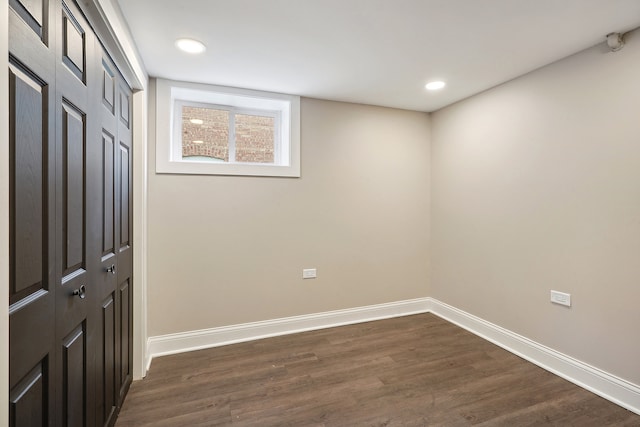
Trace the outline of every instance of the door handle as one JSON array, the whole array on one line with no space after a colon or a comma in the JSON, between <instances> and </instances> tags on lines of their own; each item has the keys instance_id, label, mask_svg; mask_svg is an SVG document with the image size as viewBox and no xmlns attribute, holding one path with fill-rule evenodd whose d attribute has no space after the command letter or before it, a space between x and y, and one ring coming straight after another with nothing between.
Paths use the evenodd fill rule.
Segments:
<instances>
[{"instance_id":1,"label":"door handle","mask_svg":"<svg viewBox=\"0 0 640 427\"><path fill-rule=\"evenodd\" d=\"M79 288L73 291L72 295L77 296L81 299L84 299L85 297L86 289L85 285L81 285Z\"/></svg>"},{"instance_id":2,"label":"door handle","mask_svg":"<svg viewBox=\"0 0 640 427\"><path fill-rule=\"evenodd\" d=\"M115 264L112 264L112 265L106 268L106 272L109 272L115 275L116 273L116 268Z\"/></svg>"}]
</instances>

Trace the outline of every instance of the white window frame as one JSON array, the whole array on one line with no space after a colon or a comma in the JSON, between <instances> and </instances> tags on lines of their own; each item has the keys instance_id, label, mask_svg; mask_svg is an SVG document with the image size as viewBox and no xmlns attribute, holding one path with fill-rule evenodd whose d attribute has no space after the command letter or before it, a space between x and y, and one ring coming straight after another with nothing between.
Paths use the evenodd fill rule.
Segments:
<instances>
[{"instance_id":1,"label":"white window frame","mask_svg":"<svg viewBox=\"0 0 640 427\"><path fill-rule=\"evenodd\" d=\"M300 177L300 97L282 94L244 89L180 82L156 79L156 173L218 175ZM234 111L235 114L243 114L274 117L276 124L274 155L274 163L215 162L191 160L182 157L182 105ZM230 122L230 141L236 139L231 135L235 130L235 126Z\"/></svg>"}]
</instances>

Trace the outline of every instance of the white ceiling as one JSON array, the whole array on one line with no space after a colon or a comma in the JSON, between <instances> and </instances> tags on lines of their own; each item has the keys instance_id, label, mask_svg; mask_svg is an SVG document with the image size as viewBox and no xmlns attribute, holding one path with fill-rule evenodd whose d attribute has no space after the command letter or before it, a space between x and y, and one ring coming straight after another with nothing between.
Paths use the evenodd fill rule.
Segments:
<instances>
[{"instance_id":1,"label":"white ceiling","mask_svg":"<svg viewBox=\"0 0 640 427\"><path fill-rule=\"evenodd\" d=\"M118 0L149 74L156 77L279 92L304 96L425 111L433 111L569 55L604 41L608 32L625 32L640 26L640 0L177 0ZM177 51L173 42L180 37L197 38L207 45L206 54L193 56ZM423 86L432 79L444 79L449 86L438 92L429 94Z\"/></svg>"}]
</instances>

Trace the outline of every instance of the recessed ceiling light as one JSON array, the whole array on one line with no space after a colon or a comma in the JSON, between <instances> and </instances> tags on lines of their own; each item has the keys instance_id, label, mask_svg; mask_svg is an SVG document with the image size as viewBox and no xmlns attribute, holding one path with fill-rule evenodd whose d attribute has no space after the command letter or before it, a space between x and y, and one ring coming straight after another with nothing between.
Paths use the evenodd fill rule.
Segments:
<instances>
[{"instance_id":1,"label":"recessed ceiling light","mask_svg":"<svg viewBox=\"0 0 640 427\"><path fill-rule=\"evenodd\" d=\"M445 87L446 85L447 84L443 81L434 81L427 83L425 87L428 90L432 91L439 90Z\"/></svg>"},{"instance_id":2,"label":"recessed ceiling light","mask_svg":"<svg viewBox=\"0 0 640 427\"><path fill-rule=\"evenodd\" d=\"M194 140L193 143L196 144L203 144L203 141L201 140Z\"/></svg>"},{"instance_id":3,"label":"recessed ceiling light","mask_svg":"<svg viewBox=\"0 0 640 427\"><path fill-rule=\"evenodd\" d=\"M183 38L176 40L175 45L181 50L188 53L195 54L203 53L206 49L205 45L201 42L193 39Z\"/></svg>"},{"instance_id":4,"label":"recessed ceiling light","mask_svg":"<svg viewBox=\"0 0 640 427\"><path fill-rule=\"evenodd\" d=\"M201 125L205 122L201 119L190 119L190 123L198 125Z\"/></svg>"}]
</instances>

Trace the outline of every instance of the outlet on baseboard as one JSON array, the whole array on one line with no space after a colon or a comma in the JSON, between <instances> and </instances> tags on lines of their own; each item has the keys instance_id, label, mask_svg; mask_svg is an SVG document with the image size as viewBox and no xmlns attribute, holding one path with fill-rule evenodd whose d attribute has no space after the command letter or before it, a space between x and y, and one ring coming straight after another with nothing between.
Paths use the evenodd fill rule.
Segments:
<instances>
[{"instance_id":1,"label":"outlet on baseboard","mask_svg":"<svg viewBox=\"0 0 640 427\"><path fill-rule=\"evenodd\" d=\"M315 268L311 268L313 269L303 269L303 273L302 275L303 279L312 279L317 277L317 272Z\"/></svg>"},{"instance_id":2,"label":"outlet on baseboard","mask_svg":"<svg viewBox=\"0 0 640 427\"><path fill-rule=\"evenodd\" d=\"M550 302L570 307L571 305L571 296L570 294L557 291L551 290L550 295Z\"/></svg>"}]
</instances>

